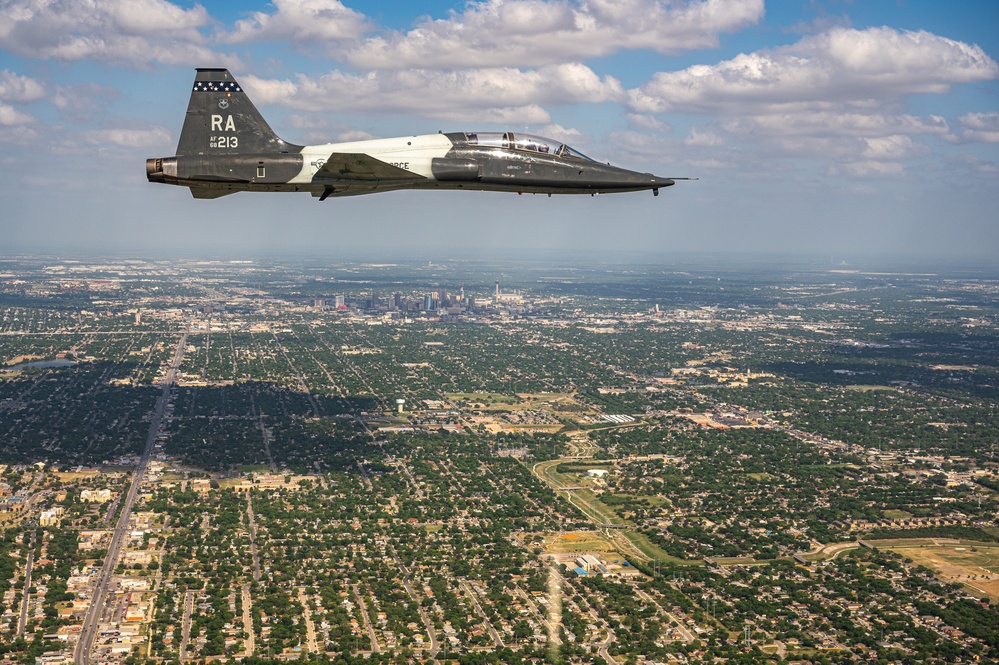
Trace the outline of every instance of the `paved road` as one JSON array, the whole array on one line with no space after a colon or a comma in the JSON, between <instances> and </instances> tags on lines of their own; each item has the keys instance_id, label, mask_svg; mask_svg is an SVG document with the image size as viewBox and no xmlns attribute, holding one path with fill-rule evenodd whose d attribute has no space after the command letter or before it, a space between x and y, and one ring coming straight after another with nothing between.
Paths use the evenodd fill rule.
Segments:
<instances>
[{"instance_id":1,"label":"paved road","mask_svg":"<svg viewBox=\"0 0 999 665\"><path fill-rule=\"evenodd\" d=\"M308 651L316 655L320 653L317 643L315 628L308 602L303 587L299 587L297 591L299 603L303 606L303 616L306 628L307 645Z\"/></svg>"},{"instance_id":2,"label":"paved road","mask_svg":"<svg viewBox=\"0 0 999 665\"><path fill-rule=\"evenodd\" d=\"M95 636L111 583L128 531L132 511L155 445L157 434L165 412L171 390L182 362L188 334L184 332L179 339L174 357L162 384L163 388L160 396L157 401L151 420L145 448L140 458L130 487L127 494L102 567L98 575L95 587L91 596L91 603L84 621L74 656L74 665L89 665Z\"/></svg>"},{"instance_id":3,"label":"paved road","mask_svg":"<svg viewBox=\"0 0 999 665\"><path fill-rule=\"evenodd\" d=\"M486 614L480 605L474 591L466 581L462 580L460 584L468 596L474 608L484 623L496 647L500 649L504 647L502 640Z\"/></svg>"},{"instance_id":4,"label":"paved road","mask_svg":"<svg viewBox=\"0 0 999 665\"><path fill-rule=\"evenodd\" d=\"M17 631L17 636L23 636L25 631L29 607L31 581L34 553L36 542L36 531L31 531L29 548L26 561L25 575L20 614Z\"/></svg>"},{"instance_id":5,"label":"paved road","mask_svg":"<svg viewBox=\"0 0 999 665\"><path fill-rule=\"evenodd\" d=\"M184 607L184 611L182 623L182 638L179 650L179 660L184 661L187 657L187 651L190 641L191 616L193 612L194 594L191 590L185 593Z\"/></svg>"},{"instance_id":6,"label":"paved road","mask_svg":"<svg viewBox=\"0 0 999 665\"><path fill-rule=\"evenodd\" d=\"M245 652L246 656L253 656L255 648L255 639L251 613L252 607L252 600L250 592L249 584L244 584L241 589L243 614L242 618L244 631L248 634L245 643Z\"/></svg>"},{"instance_id":7,"label":"paved road","mask_svg":"<svg viewBox=\"0 0 999 665\"><path fill-rule=\"evenodd\" d=\"M651 595L635 586L634 590L636 594L668 619L668 620L677 624L677 631L681 634L683 641L688 643L693 641L696 637L686 627L680 619L660 605Z\"/></svg>"},{"instance_id":8,"label":"paved road","mask_svg":"<svg viewBox=\"0 0 999 665\"><path fill-rule=\"evenodd\" d=\"M253 570L253 577L255 581L259 582L261 575L261 571L257 543L255 519L252 504L251 492L246 492L247 502L247 514L250 532L250 539Z\"/></svg>"},{"instance_id":9,"label":"paved road","mask_svg":"<svg viewBox=\"0 0 999 665\"><path fill-rule=\"evenodd\" d=\"M379 647L376 635L368 614L365 598L360 591L358 583L351 586L358 600L358 604L362 614L363 622L367 630L371 644L371 649L373 653L379 653Z\"/></svg>"},{"instance_id":10,"label":"paved road","mask_svg":"<svg viewBox=\"0 0 999 665\"><path fill-rule=\"evenodd\" d=\"M410 575L408 570L402 563L395 549L390 545L389 550L395 562L403 576L403 584L410 597L416 605L422 621L430 639L429 654L429 659L434 660L439 650L439 644L435 629L426 609L422 605L410 582Z\"/></svg>"},{"instance_id":11,"label":"paved road","mask_svg":"<svg viewBox=\"0 0 999 665\"><path fill-rule=\"evenodd\" d=\"M270 449L270 445L272 434L265 425L265 415L262 410L257 407L255 402L251 394L251 406L256 412L258 420L258 426L260 430L265 453L268 461L268 466L271 473L277 473L277 466L274 460Z\"/></svg>"}]
</instances>

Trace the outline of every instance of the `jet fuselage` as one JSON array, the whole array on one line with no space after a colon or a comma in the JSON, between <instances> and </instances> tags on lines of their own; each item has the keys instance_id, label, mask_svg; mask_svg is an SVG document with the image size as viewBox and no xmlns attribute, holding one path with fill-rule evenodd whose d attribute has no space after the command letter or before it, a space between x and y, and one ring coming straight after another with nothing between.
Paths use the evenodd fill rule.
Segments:
<instances>
[{"instance_id":1,"label":"jet fuselage","mask_svg":"<svg viewBox=\"0 0 999 665\"><path fill-rule=\"evenodd\" d=\"M240 191L309 192L321 199L404 189L458 189L555 194L589 194L654 190L673 185L675 179L630 171L593 160L558 141L514 132L448 133L303 146L286 143L274 133L227 70L199 68L176 156L146 160L148 181L189 187L196 198L215 198Z\"/></svg>"}]
</instances>

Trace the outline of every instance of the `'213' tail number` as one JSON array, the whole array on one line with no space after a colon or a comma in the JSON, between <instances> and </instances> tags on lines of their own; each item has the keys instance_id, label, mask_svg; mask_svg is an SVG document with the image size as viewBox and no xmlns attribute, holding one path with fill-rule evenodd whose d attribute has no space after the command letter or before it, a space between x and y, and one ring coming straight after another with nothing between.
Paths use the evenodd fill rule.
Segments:
<instances>
[{"instance_id":1,"label":"'213' tail number","mask_svg":"<svg viewBox=\"0 0 999 665\"><path fill-rule=\"evenodd\" d=\"M209 142L209 148L238 148L238 136L211 136Z\"/></svg>"}]
</instances>

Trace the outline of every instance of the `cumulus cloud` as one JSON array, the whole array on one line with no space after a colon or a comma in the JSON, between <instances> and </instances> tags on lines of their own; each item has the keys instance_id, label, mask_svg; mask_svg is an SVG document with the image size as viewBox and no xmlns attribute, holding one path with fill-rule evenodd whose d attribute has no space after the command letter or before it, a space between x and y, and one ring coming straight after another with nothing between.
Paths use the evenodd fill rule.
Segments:
<instances>
[{"instance_id":1,"label":"cumulus cloud","mask_svg":"<svg viewBox=\"0 0 999 665\"><path fill-rule=\"evenodd\" d=\"M36 101L44 97L45 89L40 83L28 77L18 75L7 70L2 70L0 74L0 99L8 102L25 103Z\"/></svg>"},{"instance_id":2,"label":"cumulus cloud","mask_svg":"<svg viewBox=\"0 0 999 665\"><path fill-rule=\"evenodd\" d=\"M642 114L626 113L625 117L629 124L636 129L645 130L649 130L663 133L672 131L672 127L667 123L652 115Z\"/></svg>"},{"instance_id":3,"label":"cumulus cloud","mask_svg":"<svg viewBox=\"0 0 999 665\"><path fill-rule=\"evenodd\" d=\"M657 164L661 165L665 157L675 154L675 142L670 138L657 135L651 135L641 132L627 130L613 132L607 137L605 155L602 151L598 157L610 159L614 163L633 166L639 163Z\"/></svg>"},{"instance_id":4,"label":"cumulus cloud","mask_svg":"<svg viewBox=\"0 0 999 665\"><path fill-rule=\"evenodd\" d=\"M89 131L84 133L83 137L86 142L95 145L105 146L109 144L131 148L138 146L147 147L154 147L172 145L171 135L166 129L158 127L139 129L119 128Z\"/></svg>"},{"instance_id":5,"label":"cumulus cloud","mask_svg":"<svg viewBox=\"0 0 999 665\"><path fill-rule=\"evenodd\" d=\"M995 176L999 175L999 165L993 162L983 160L973 155L964 155L963 160L964 164L972 169L976 173L988 176Z\"/></svg>"},{"instance_id":6,"label":"cumulus cloud","mask_svg":"<svg viewBox=\"0 0 999 665\"><path fill-rule=\"evenodd\" d=\"M424 67L450 68L511 66L530 67L583 59L607 54L622 49L649 49L666 54L717 46L719 33L733 32L758 22L765 14L762 0L488 0L468 4L465 11L441 20L427 19L411 31L370 38L349 51L347 58L354 66L373 69Z\"/></svg>"},{"instance_id":7,"label":"cumulus cloud","mask_svg":"<svg viewBox=\"0 0 999 665\"><path fill-rule=\"evenodd\" d=\"M372 134L362 130L354 129L342 132L338 134L336 140L339 142L345 142L360 141L379 138Z\"/></svg>"},{"instance_id":8,"label":"cumulus cloud","mask_svg":"<svg viewBox=\"0 0 999 665\"><path fill-rule=\"evenodd\" d=\"M262 103L275 103L301 110L328 113L357 112L393 112L411 114L415 112L425 117L455 120L474 120L480 123L546 124L551 116L541 105L615 101L623 98L624 92L619 81L611 77L601 77L582 64L570 63L529 70L502 68L462 71L413 70L372 72L364 75L349 74L338 70L318 78L300 75L294 80L265 79L250 75L239 78L252 97Z\"/></svg>"},{"instance_id":9,"label":"cumulus cloud","mask_svg":"<svg viewBox=\"0 0 999 665\"><path fill-rule=\"evenodd\" d=\"M165 0L147 0L141 3L130 0L0 0L0 47L18 55L35 58L74 61L86 59L127 64L158 62L169 64L188 64L220 61L220 56L209 48L200 30L211 23L211 18L201 4L185 9ZM235 62L236 58L228 56L227 62Z\"/></svg>"},{"instance_id":10,"label":"cumulus cloud","mask_svg":"<svg viewBox=\"0 0 999 665\"><path fill-rule=\"evenodd\" d=\"M43 98L45 94L44 87L33 79L14 73L4 69L0 74L0 127L8 128L28 125L36 121L34 117L15 108L9 103L30 103ZM21 136L21 133L6 131L0 140L7 140L11 137Z\"/></svg>"},{"instance_id":11,"label":"cumulus cloud","mask_svg":"<svg viewBox=\"0 0 999 665\"><path fill-rule=\"evenodd\" d=\"M905 159L928 152L926 146L913 140L910 136L902 135L891 135L882 137L871 137L863 139L865 144L863 156L873 160L898 160Z\"/></svg>"},{"instance_id":12,"label":"cumulus cloud","mask_svg":"<svg viewBox=\"0 0 999 665\"><path fill-rule=\"evenodd\" d=\"M646 85L628 92L631 111L649 114L668 112L702 114L716 118L712 125L719 131L755 145L759 151L773 157L789 156L837 159L836 175L853 177L898 176L906 171L899 162L928 153L928 146L913 137L934 136L953 141L952 131L944 117L933 115L922 117L900 112L906 96L921 93L944 93L955 85L990 80L999 76L999 65L980 48L925 32L899 31L885 27L862 30L836 27L788 46L746 54L712 65L695 65L680 71L657 73ZM988 140L990 117L961 119L969 138L981 131L980 140ZM684 143L691 146L712 147L712 137L695 129Z\"/></svg>"},{"instance_id":13,"label":"cumulus cloud","mask_svg":"<svg viewBox=\"0 0 999 665\"><path fill-rule=\"evenodd\" d=\"M897 176L904 173L904 167L897 162L885 162L874 160L863 160L865 161L849 162L840 164L830 168L829 173L832 176L841 176L859 178Z\"/></svg>"},{"instance_id":14,"label":"cumulus cloud","mask_svg":"<svg viewBox=\"0 0 999 665\"><path fill-rule=\"evenodd\" d=\"M750 115L743 117L723 117L719 124L727 130L734 133L790 136L827 135L857 137L896 134L920 134L945 135L949 133L949 125L943 117L933 115L923 118L906 114L879 113L873 110L865 113L848 111L840 112L828 110L810 111L806 110L796 113L774 113Z\"/></svg>"},{"instance_id":15,"label":"cumulus cloud","mask_svg":"<svg viewBox=\"0 0 999 665\"><path fill-rule=\"evenodd\" d=\"M553 123L536 128L533 131L538 135L570 143L577 143L588 140L581 131L575 128L569 128L557 123Z\"/></svg>"},{"instance_id":16,"label":"cumulus cloud","mask_svg":"<svg viewBox=\"0 0 999 665\"><path fill-rule=\"evenodd\" d=\"M923 31L909 32L882 27L863 30L837 28L820 35L809 36L790 46L740 55L715 65L696 65L680 71L657 73L647 85L630 92L631 108L637 112L743 113L747 111L794 111L830 109L847 103L859 107L882 104L914 93L945 92L954 85L989 80L999 76L999 66L980 47L952 40Z\"/></svg>"},{"instance_id":17,"label":"cumulus cloud","mask_svg":"<svg viewBox=\"0 0 999 665\"><path fill-rule=\"evenodd\" d=\"M999 112L989 112L985 113L970 113L960 117L958 121L963 128L961 135L962 140L992 143L999 143Z\"/></svg>"},{"instance_id":18,"label":"cumulus cloud","mask_svg":"<svg viewBox=\"0 0 999 665\"><path fill-rule=\"evenodd\" d=\"M371 27L364 15L346 7L338 0L273 0L274 13L253 12L249 18L237 22L234 31L224 37L229 42L269 41L289 40L294 43L317 42L327 44L331 41L358 39Z\"/></svg>"},{"instance_id":19,"label":"cumulus cloud","mask_svg":"<svg viewBox=\"0 0 999 665\"><path fill-rule=\"evenodd\" d=\"M29 124L34 121L33 117L27 114L23 113L8 105L0 103L0 126L8 127L9 126Z\"/></svg>"},{"instance_id":20,"label":"cumulus cloud","mask_svg":"<svg viewBox=\"0 0 999 665\"><path fill-rule=\"evenodd\" d=\"M709 131L699 132L696 128L692 128L684 142L685 145L692 146L712 147L719 146L724 144L724 140L714 132Z\"/></svg>"}]
</instances>

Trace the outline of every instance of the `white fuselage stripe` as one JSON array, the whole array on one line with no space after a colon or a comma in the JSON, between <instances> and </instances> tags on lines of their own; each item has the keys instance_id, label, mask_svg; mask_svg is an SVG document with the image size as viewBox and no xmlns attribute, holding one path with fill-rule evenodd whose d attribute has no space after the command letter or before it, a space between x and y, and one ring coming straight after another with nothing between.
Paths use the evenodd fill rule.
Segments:
<instances>
[{"instance_id":1,"label":"white fuselage stripe","mask_svg":"<svg viewBox=\"0 0 999 665\"><path fill-rule=\"evenodd\" d=\"M327 144L307 146L302 149L303 167L299 174L290 180L288 184L311 183L315 174L334 153L361 153L429 179L433 179L431 164L433 159L446 156L453 146L452 142L443 134L428 135Z\"/></svg>"}]
</instances>

